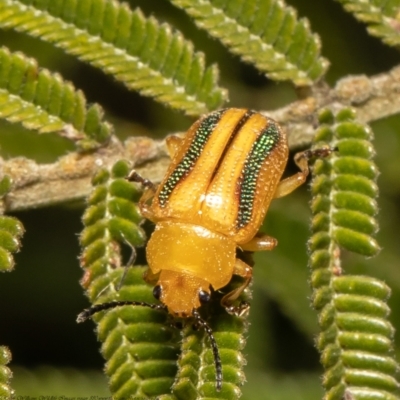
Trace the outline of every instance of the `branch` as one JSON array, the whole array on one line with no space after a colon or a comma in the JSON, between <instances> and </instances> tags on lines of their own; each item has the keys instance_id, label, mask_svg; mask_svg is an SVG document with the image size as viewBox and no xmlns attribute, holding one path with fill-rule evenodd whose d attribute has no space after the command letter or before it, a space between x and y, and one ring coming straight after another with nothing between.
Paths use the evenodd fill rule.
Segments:
<instances>
[{"instance_id":1,"label":"branch","mask_svg":"<svg viewBox=\"0 0 400 400\"><path fill-rule=\"evenodd\" d=\"M272 118L278 121L287 131L291 148L304 147L310 144L313 137L317 119L318 110L325 107L339 109L345 106L351 106L355 109L358 122L366 123L399 113L400 109L400 65L387 72L370 77L364 75L350 76L339 80L333 90L323 86L314 90L314 97L310 97L294 102L287 106L277 110L265 112Z\"/></svg>"},{"instance_id":2,"label":"branch","mask_svg":"<svg viewBox=\"0 0 400 400\"><path fill-rule=\"evenodd\" d=\"M122 144L115 137L108 146L100 149L94 153L86 154L72 153L61 158L53 164L41 165L24 158L16 158L5 161L0 159L0 177L7 174L12 178L13 186L11 193L6 196L0 206L0 211L9 212L55 204L68 201L84 199L89 193L91 186L91 178L100 167L110 166L120 159L128 159L143 176L156 182L161 180L169 161L164 141L154 141L148 138L137 137L129 139ZM357 119L361 122L368 122L392 115L400 112L400 66L397 66L388 73L380 74L369 78L364 75L347 77L339 81L334 90L322 85L314 90L313 96L295 102L281 109L265 112L269 116L277 120L287 131L291 148L302 147L309 145L314 135L314 130L317 123L317 111L323 107L340 108L344 106L351 106L357 111Z\"/></svg>"},{"instance_id":3,"label":"branch","mask_svg":"<svg viewBox=\"0 0 400 400\"><path fill-rule=\"evenodd\" d=\"M53 164L39 164L32 160L21 157L11 159L7 161L0 159L0 176L7 175L12 179L12 189L3 199L0 209L6 212L15 211L46 206L64 202L80 200L87 197L92 188L91 179L99 168L110 167L117 161L123 159L129 160L137 170L151 180L159 181L169 162L169 158L164 141L156 141L143 137L129 138L123 145L115 137L108 146L99 149L92 153L71 153L62 157Z\"/></svg>"}]
</instances>

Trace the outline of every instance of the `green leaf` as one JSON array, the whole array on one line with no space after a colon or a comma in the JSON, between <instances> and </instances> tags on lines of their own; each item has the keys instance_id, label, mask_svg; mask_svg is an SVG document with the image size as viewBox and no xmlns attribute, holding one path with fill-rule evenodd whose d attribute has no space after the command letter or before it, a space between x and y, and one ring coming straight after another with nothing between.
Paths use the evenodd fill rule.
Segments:
<instances>
[{"instance_id":1,"label":"green leaf","mask_svg":"<svg viewBox=\"0 0 400 400\"><path fill-rule=\"evenodd\" d=\"M315 177L312 188L314 196L312 203L312 208L314 215L312 222L312 228L315 234L309 242L312 249L321 248L323 235L327 233L334 239L336 243L348 250L367 256L372 256L378 253L380 248L374 237L378 229L378 224L374 217L377 213L377 187L375 182L378 174L377 168L371 159L375 154L372 143L372 134L369 127L355 121L350 109L343 109L335 116L327 117L328 111L321 111L321 121L329 120L329 124L324 124L317 130L315 138L319 146L328 146L339 149L332 156L316 162L314 168ZM329 239L325 244L329 247Z\"/></svg>"},{"instance_id":2,"label":"green leaf","mask_svg":"<svg viewBox=\"0 0 400 400\"><path fill-rule=\"evenodd\" d=\"M93 177L92 182L95 187L88 199L89 206L82 217L85 228L82 233L80 239L83 250L81 257L81 263L84 268L88 268L87 273L88 281L84 281L86 286L90 284L92 274L91 267L105 271L118 265L123 265L120 245L128 245L134 247L143 246L145 238L144 232L139 226L142 218L134 201L138 199L139 193L135 186L124 177L124 173L130 171L130 164L125 161L118 161L109 172L106 168L101 170Z\"/></svg>"},{"instance_id":3,"label":"green leaf","mask_svg":"<svg viewBox=\"0 0 400 400\"><path fill-rule=\"evenodd\" d=\"M205 68L204 54L194 52L192 44L184 39L181 33L174 31L167 23L161 24L152 17L146 18L140 10L132 11L126 3L119 3L113 0L91 0L70 2L19 0L0 0L0 27L12 28L49 42L110 75L122 82L130 89L136 90L174 108L183 110L189 115L198 115L219 107L226 99L227 95L225 90L218 87L218 72L215 66ZM98 117L89 115L87 129L92 132L92 123L96 126Z\"/></svg>"},{"instance_id":4,"label":"green leaf","mask_svg":"<svg viewBox=\"0 0 400 400\"><path fill-rule=\"evenodd\" d=\"M321 361L326 370L323 382L328 394L326 398L335 399L340 399L344 392L354 395L356 399L384 398L396 399L395 394L398 390L399 385L396 379L398 365L392 357L394 328L386 319L390 310L386 303L390 290L384 283L373 278L358 276L331 276L332 282L330 287L326 285L319 287L314 294L314 305L320 310L320 323L322 331L318 339L317 345L321 353ZM321 273L321 269L317 263L312 263L314 284L316 275ZM361 388L365 394L361 396ZM326 270L332 269L331 264ZM321 297L321 291L326 293Z\"/></svg>"},{"instance_id":5,"label":"green leaf","mask_svg":"<svg viewBox=\"0 0 400 400\"><path fill-rule=\"evenodd\" d=\"M63 80L60 75L52 73L45 69L39 69L36 62L32 59L26 57L20 53L10 53L6 48L0 48L0 117L12 123L21 123L25 128L35 130L39 133L56 132L60 135L77 142L78 147L82 150L86 150L96 147L108 140L112 132L111 126L103 120L103 113L100 107L96 105L87 108L85 99L82 92L75 89L72 84Z\"/></svg>"},{"instance_id":6,"label":"green leaf","mask_svg":"<svg viewBox=\"0 0 400 400\"><path fill-rule=\"evenodd\" d=\"M333 236L336 241L342 246L348 250L361 254L365 256L374 256L380 251L380 247L374 238L367 234L360 232L360 230L367 230L368 228L362 220L358 227L358 231L353 230L340 227L335 228L333 232ZM355 226L354 219L352 225Z\"/></svg>"},{"instance_id":7,"label":"green leaf","mask_svg":"<svg viewBox=\"0 0 400 400\"><path fill-rule=\"evenodd\" d=\"M399 10L400 4L400 0L393 0L389 1L383 0L373 0L368 1L360 0L337 0L344 5L345 9L353 14L359 20L368 24L368 32L373 35L381 38L387 44L393 46L398 46L400 43L400 31L399 33L400 21Z\"/></svg>"},{"instance_id":8,"label":"green leaf","mask_svg":"<svg viewBox=\"0 0 400 400\"><path fill-rule=\"evenodd\" d=\"M11 353L8 348L4 346L0 346L0 398L10 398L14 395L14 391L10 385L10 381L12 377L12 373L10 369L6 366L11 360Z\"/></svg>"},{"instance_id":9,"label":"green leaf","mask_svg":"<svg viewBox=\"0 0 400 400\"><path fill-rule=\"evenodd\" d=\"M371 142L371 133L369 128L355 121L352 109L343 109L335 115L327 110L321 112L320 122L324 124L318 130L316 136L319 145L336 147L340 150L330 157L316 162L314 169L315 176L312 185L313 196L312 209L313 214L312 225L313 234L309 242L310 251L311 285L313 289L313 304L318 313L318 318L321 331L317 341L317 347L321 354L321 362L325 369L323 383L326 393L324 399L339 400L347 397L358 400L383 399L395 400L399 398L399 384L396 378L399 367L393 356L394 328L387 319L390 312L387 302L391 289L384 283L374 278L363 276L344 276L341 264L341 247L366 256L374 256L380 249L373 236L377 230L377 223L374 218L377 211L376 200L376 168L371 159L374 153Z\"/></svg>"},{"instance_id":10,"label":"green leaf","mask_svg":"<svg viewBox=\"0 0 400 400\"><path fill-rule=\"evenodd\" d=\"M170 0L173 4L183 9L194 18L196 24L218 39L234 53L238 55L245 61L253 64L261 71L266 73L269 78L276 80L292 80L297 86L310 85L324 74L328 66L328 61L320 56L320 42L318 37L311 32L308 20L304 19L298 20L296 11L281 1L245 0Z\"/></svg>"},{"instance_id":11,"label":"green leaf","mask_svg":"<svg viewBox=\"0 0 400 400\"><path fill-rule=\"evenodd\" d=\"M5 175L0 181L0 197L4 197L11 189L12 185L12 179L7 175Z\"/></svg>"},{"instance_id":12,"label":"green leaf","mask_svg":"<svg viewBox=\"0 0 400 400\"><path fill-rule=\"evenodd\" d=\"M14 267L14 259L12 255L13 252L18 252L21 246L21 242L20 240L24 232L24 229L22 223L14 217L0 216L0 272L11 271Z\"/></svg>"},{"instance_id":13,"label":"green leaf","mask_svg":"<svg viewBox=\"0 0 400 400\"><path fill-rule=\"evenodd\" d=\"M143 275L145 268L135 266L128 269L122 287L118 290L124 272L121 246L128 244L133 247L144 245L145 235L139 225L142 219L135 202L139 198L139 193L134 184L125 179L132 167L125 161L118 161L109 171L105 169L99 171L93 179L94 189L88 200L89 205L83 217L85 226L80 239L83 248L81 263L85 273L82 283L91 301L97 304L116 299L153 302L152 287L144 282ZM176 362L179 352L179 332L167 323L167 313L139 306L124 306L98 314L93 318L98 325L97 331L99 339L102 343L102 353L107 361L105 371L109 378L109 386L114 398L125 398L133 395L142 396L146 398L169 393L177 370Z\"/></svg>"},{"instance_id":14,"label":"green leaf","mask_svg":"<svg viewBox=\"0 0 400 400\"><path fill-rule=\"evenodd\" d=\"M103 313L94 318L98 324L98 337L102 343L102 352L107 361L105 371L110 378L109 383L111 392L115 398L124 398L134 395L149 397L169 393L175 376L177 367L176 362L179 352L177 344L179 340L179 335L177 330L167 324L167 313L143 307L125 306ZM117 295L120 299L152 302L152 288L144 282L142 277L145 267L134 267L129 270L123 286ZM99 303L115 298L115 291L111 287L107 294L100 297ZM121 278L121 274L113 274L112 278Z\"/></svg>"}]
</instances>

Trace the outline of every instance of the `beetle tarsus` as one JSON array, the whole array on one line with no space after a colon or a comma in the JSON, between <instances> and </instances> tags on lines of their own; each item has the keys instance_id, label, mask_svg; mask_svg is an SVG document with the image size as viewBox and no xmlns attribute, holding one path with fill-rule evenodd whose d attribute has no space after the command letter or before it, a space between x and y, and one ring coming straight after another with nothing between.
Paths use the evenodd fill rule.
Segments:
<instances>
[{"instance_id":1,"label":"beetle tarsus","mask_svg":"<svg viewBox=\"0 0 400 400\"><path fill-rule=\"evenodd\" d=\"M333 152L338 151L338 147L333 147L326 146L318 148L310 149L309 149L297 154L295 157L295 161L300 159L303 158L307 160L307 161L315 157L316 158L323 158L327 157L333 153Z\"/></svg>"},{"instance_id":2,"label":"beetle tarsus","mask_svg":"<svg viewBox=\"0 0 400 400\"><path fill-rule=\"evenodd\" d=\"M243 301L237 306L226 306L225 309L226 310L228 314L233 315L238 317L242 317L248 314L250 308L250 304L248 302L244 301Z\"/></svg>"},{"instance_id":3,"label":"beetle tarsus","mask_svg":"<svg viewBox=\"0 0 400 400\"><path fill-rule=\"evenodd\" d=\"M129 181L134 182L140 183L142 186L151 190L154 191L156 190L156 185L149 180L144 178L134 170L132 170L129 174L127 178Z\"/></svg>"}]
</instances>

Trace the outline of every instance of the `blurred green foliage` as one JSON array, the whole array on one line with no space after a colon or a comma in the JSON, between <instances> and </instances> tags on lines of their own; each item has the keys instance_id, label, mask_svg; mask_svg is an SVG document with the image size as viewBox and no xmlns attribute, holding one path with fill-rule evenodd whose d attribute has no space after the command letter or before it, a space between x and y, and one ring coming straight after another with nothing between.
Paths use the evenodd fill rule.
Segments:
<instances>
[{"instance_id":1,"label":"blurred green foliage","mask_svg":"<svg viewBox=\"0 0 400 400\"><path fill-rule=\"evenodd\" d=\"M82 396L107 394L102 375L89 371L93 369L100 372L103 364L94 338L92 324L79 325L75 323L76 316L87 304L78 282L82 275L77 258L79 251L77 236L82 229L81 218L83 203L62 206L16 214L27 230L23 240L23 251L17 255L15 272L0 275L0 312L3 318L0 330L0 344L9 346L14 356L10 368L14 370L13 386L17 395L59 395ZM247 356L247 383L243 388L243 400L269 399L280 400L320 399L322 392L318 378L322 372L313 343L317 330L316 315L310 307L306 247L310 214L308 208L309 194L305 186L288 197L274 202L262 230L278 239L279 245L273 252L257 254L254 272L253 295L248 342L244 352ZM41 66L60 73L85 92L88 99L104 105L107 119L115 125L117 135L124 138L130 135L149 135L160 138L168 133L186 130L191 120L127 89L94 69L75 60L49 45L20 34L0 31L0 42L14 51L19 50L37 59ZM386 282L393 290L389 304L392 309L391 321L396 328L400 327L400 251L398 230L400 225L400 117L396 116L372 123L377 154L376 162L381 172L378 182L380 189L379 241L382 251L376 258L368 259L344 252L343 267L347 273L372 275ZM340 5L331 0L318 1L292 0L290 4L310 20L313 30L321 35L323 55L332 62L326 79L332 84L341 77L351 74L375 74L386 71L399 62L399 53L366 34L365 27L343 11ZM130 0L131 7L140 6L144 13L172 23L194 42L198 49L207 53L207 63L217 62L221 71L221 84L230 90L230 106L264 110L280 107L296 99L291 85L271 82L227 52L222 45L197 29L186 15L163 0ZM24 155L42 162L49 162L72 149L65 140L53 135L41 136L2 122L0 129L0 153L5 158ZM400 356L399 335L396 339L396 355ZM144 261L141 252L138 261Z\"/></svg>"}]
</instances>

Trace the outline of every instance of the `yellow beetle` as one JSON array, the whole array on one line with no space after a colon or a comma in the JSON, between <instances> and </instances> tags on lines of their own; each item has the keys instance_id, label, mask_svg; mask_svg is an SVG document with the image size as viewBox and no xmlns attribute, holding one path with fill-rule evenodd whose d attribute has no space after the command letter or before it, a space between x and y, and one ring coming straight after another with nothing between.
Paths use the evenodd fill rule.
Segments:
<instances>
[{"instance_id":1,"label":"yellow beetle","mask_svg":"<svg viewBox=\"0 0 400 400\"><path fill-rule=\"evenodd\" d=\"M159 305L136 302L115 302L97 305L78 316L80 321L99 311L117 306L130 304L148 306L159 309L166 308L173 315L179 317L193 317L206 331L210 338L215 358L217 390L222 386L222 369L217 346L210 327L199 315L198 308L211 299L211 292L225 287L235 274L244 278L243 284L223 297L222 303L230 313L241 315L249 309L246 303L235 307L234 302L250 282L252 275L252 268L236 256L236 248L251 251L272 250L277 244L276 239L266 235L257 235L272 199L284 196L303 184L309 172L308 161L311 156L325 156L331 153L330 149L309 150L295 155L295 161L301 170L294 176L281 180L288 158L288 144L286 135L277 122L259 113L245 109L230 108L216 111L204 116L193 124L183 138L172 136L167 139L167 144L172 160L165 177L157 188L149 181L132 172L129 179L142 183L146 188L139 204L142 215L157 225L147 245L146 252L149 269L145 276L146 281L155 285L153 295L163 303Z\"/></svg>"}]
</instances>

